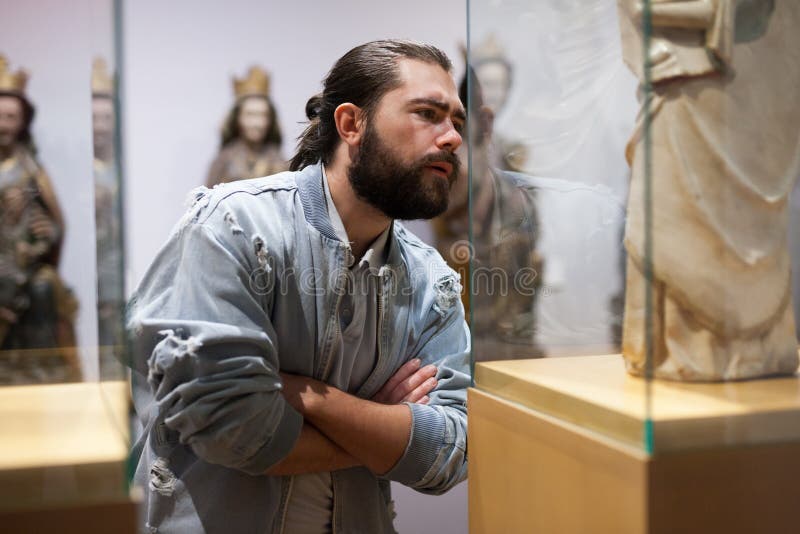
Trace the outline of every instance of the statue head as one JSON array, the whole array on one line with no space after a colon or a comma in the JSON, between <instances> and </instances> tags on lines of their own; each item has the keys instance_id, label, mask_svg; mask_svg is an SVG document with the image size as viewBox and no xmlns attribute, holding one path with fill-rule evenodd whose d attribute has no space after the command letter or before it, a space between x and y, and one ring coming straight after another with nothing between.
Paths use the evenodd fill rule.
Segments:
<instances>
[{"instance_id":1,"label":"statue head","mask_svg":"<svg viewBox=\"0 0 800 534\"><path fill-rule=\"evenodd\" d=\"M256 148L266 145L275 145L280 146L282 138L275 107L269 96L270 84L270 77L264 70L257 67L250 67L247 77L240 79L234 78L233 83L236 102L226 119L223 127L221 145L224 146L237 139L241 139L251 146Z\"/></svg>"},{"instance_id":2,"label":"statue head","mask_svg":"<svg viewBox=\"0 0 800 534\"><path fill-rule=\"evenodd\" d=\"M505 52L492 34L486 40L471 50L470 61L481 84L484 102L496 114L502 110L508 98L513 79L513 69L506 57Z\"/></svg>"},{"instance_id":3,"label":"statue head","mask_svg":"<svg viewBox=\"0 0 800 534\"><path fill-rule=\"evenodd\" d=\"M16 144L21 144L33 151L34 149L30 128L35 114L34 108L24 95L28 77L27 73L21 69L16 72L9 71L6 58L0 54L0 151L7 152Z\"/></svg>"}]
</instances>

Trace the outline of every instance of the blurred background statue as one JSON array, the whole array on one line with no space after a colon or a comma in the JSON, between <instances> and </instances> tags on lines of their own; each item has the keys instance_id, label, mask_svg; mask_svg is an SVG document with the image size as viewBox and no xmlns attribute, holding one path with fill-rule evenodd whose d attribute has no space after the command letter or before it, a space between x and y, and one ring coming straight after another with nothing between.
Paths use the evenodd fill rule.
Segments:
<instances>
[{"instance_id":1,"label":"blurred background statue","mask_svg":"<svg viewBox=\"0 0 800 534\"><path fill-rule=\"evenodd\" d=\"M466 74L458 91L465 108L468 103L468 88L471 93L469 105L469 137L472 147L470 163L466 143L459 148L458 154L462 161L461 173L452 187L447 212L433 220L436 246L450 266L461 275L464 290L462 297L473 334L475 360L493 360L537 357L542 355L535 340L536 328L535 306L538 292L541 287L542 261L536 248L539 231L534 187L492 165L491 149L493 111L484 104L482 89L472 69L467 68L471 80L469 88ZM467 171L472 166L472 217L469 213L470 184Z\"/></svg>"},{"instance_id":2,"label":"blurred background statue","mask_svg":"<svg viewBox=\"0 0 800 534\"><path fill-rule=\"evenodd\" d=\"M723 0L661 1L652 3L652 34L649 50L643 50L641 1L620 0L623 55L630 68L644 81L645 53L651 65L652 92L648 110L643 110L626 154L633 168L625 242L628 253L623 352L630 373L646 373L646 265L644 184L649 171L652 195L652 370L655 377L689 381L742 379L795 372L799 363L791 303L790 266L787 242L789 196L800 166L800 106L796 105L800 77L800 3L795 0ZM645 169L644 111L652 117L650 129L652 165Z\"/></svg>"},{"instance_id":3,"label":"blurred background statue","mask_svg":"<svg viewBox=\"0 0 800 534\"><path fill-rule=\"evenodd\" d=\"M5 57L0 54L0 383L11 384L80 380L80 370L75 347L74 321L77 310L77 302L71 291L64 285L57 272L64 227L62 216L49 177L37 160L35 146L30 132L35 109L24 94L28 76L24 70L11 71Z\"/></svg>"},{"instance_id":4,"label":"blurred background statue","mask_svg":"<svg viewBox=\"0 0 800 534\"><path fill-rule=\"evenodd\" d=\"M97 271L99 365L101 378L120 378L120 365L114 357L115 353L120 353L122 344L124 295L123 280L120 195L114 139L116 123L113 94L113 82L104 59L98 57L93 63L91 75L93 144L94 158L95 212Z\"/></svg>"},{"instance_id":5,"label":"blurred background statue","mask_svg":"<svg viewBox=\"0 0 800 534\"><path fill-rule=\"evenodd\" d=\"M499 116L506 107L513 82L513 68L505 51L494 35L490 34L479 44L471 48L470 61L483 95L483 103L490 111L494 117ZM516 140L509 139L500 132L495 131L491 138L492 143L489 149L490 157L494 160L493 164L498 168L523 172L528 157L527 148Z\"/></svg>"},{"instance_id":6,"label":"blurred background statue","mask_svg":"<svg viewBox=\"0 0 800 534\"><path fill-rule=\"evenodd\" d=\"M220 152L211 165L206 182L207 187L211 187L219 183L265 176L288 170L288 164L281 152L282 136L275 107L269 95L270 87L270 79L267 72L258 67L250 67L246 78L232 80L236 100L223 125Z\"/></svg>"}]
</instances>

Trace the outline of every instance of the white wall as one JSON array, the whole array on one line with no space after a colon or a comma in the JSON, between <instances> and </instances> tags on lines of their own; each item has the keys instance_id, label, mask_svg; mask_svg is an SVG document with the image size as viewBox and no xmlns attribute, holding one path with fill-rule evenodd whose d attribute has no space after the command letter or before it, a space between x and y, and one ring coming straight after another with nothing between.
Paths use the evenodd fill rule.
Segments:
<instances>
[{"instance_id":1,"label":"white wall","mask_svg":"<svg viewBox=\"0 0 800 534\"><path fill-rule=\"evenodd\" d=\"M23 66L30 74L26 93L36 108L33 135L39 151L38 156L50 176L65 218L66 232L63 245L60 272L65 281L75 292L80 302L77 330L85 379L97 378L96 344L97 340L93 180L90 93L91 58L96 51L95 27L92 23L93 4L99 0L65 2L57 0L31 0L24 2L12 0L0 0L0 51L7 56L13 71Z\"/></svg>"}]
</instances>

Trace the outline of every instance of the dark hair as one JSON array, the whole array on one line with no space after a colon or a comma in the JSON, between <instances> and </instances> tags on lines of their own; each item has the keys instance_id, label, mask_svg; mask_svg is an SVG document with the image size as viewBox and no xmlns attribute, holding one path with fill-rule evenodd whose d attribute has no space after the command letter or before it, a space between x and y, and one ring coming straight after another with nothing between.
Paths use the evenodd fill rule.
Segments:
<instances>
[{"instance_id":1,"label":"dark hair","mask_svg":"<svg viewBox=\"0 0 800 534\"><path fill-rule=\"evenodd\" d=\"M298 140L297 151L290 163L290 170L298 170L321 161L328 164L339 141L339 137L334 120L334 111L341 104L348 102L360 107L365 113L367 120L371 118L380 99L387 92L400 86L397 64L398 59L413 59L441 66L444 70L450 72L453 66L446 54L437 48L429 45L403 40L381 40L369 42L353 48L338 60L323 81L323 91L309 99L306 105L306 114L310 122Z\"/></svg>"},{"instance_id":2,"label":"dark hair","mask_svg":"<svg viewBox=\"0 0 800 534\"><path fill-rule=\"evenodd\" d=\"M31 133L31 127L35 114L35 108L25 97L17 93L4 91L0 91L0 96L7 96L16 98L21 103L23 116L23 124L17 138L17 142L29 150L34 156L37 151Z\"/></svg>"},{"instance_id":3,"label":"dark hair","mask_svg":"<svg viewBox=\"0 0 800 534\"><path fill-rule=\"evenodd\" d=\"M233 141L239 138L241 134L239 130L238 116L244 101L249 98L262 98L266 100L270 113L270 123L263 144L280 146L282 142L282 134L280 128L276 109L270 98L262 95L248 95L237 99L235 104L226 117L222 127L220 148L223 148Z\"/></svg>"}]
</instances>

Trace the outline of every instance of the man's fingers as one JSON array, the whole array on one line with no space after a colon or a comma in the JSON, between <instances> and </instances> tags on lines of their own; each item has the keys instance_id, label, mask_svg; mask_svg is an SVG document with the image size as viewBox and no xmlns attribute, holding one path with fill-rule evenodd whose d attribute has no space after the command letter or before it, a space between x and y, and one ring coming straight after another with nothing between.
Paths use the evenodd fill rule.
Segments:
<instances>
[{"instance_id":1,"label":"man's fingers","mask_svg":"<svg viewBox=\"0 0 800 534\"><path fill-rule=\"evenodd\" d=\"M398 385L411 376L418 370L421 362L417 357L405 363L395 373L373 397L373 400L379 402L390 403L389 398L392 392Z\"/></svg>"},{"instance_id":2,"label":"man's fingers","mask_svg":"<svg viewBox=\"0 0 800 534\"><path fill-rule=\"evenodd\" d=\"M432 377L427 379L403 399L403 402L409 402L416 403L427 397L430 392L437 386L438 382L435 378Z\"/></svg>"},{"instance_id":3,"label":"man's fingers","mask_svg":"<svg viewBox=\"0 0 800 534\"><path fill-rule=\"evenodd\" d=\"M431 364L420 369L411 376L399 384L389 394L389 403L394 404L408 401L415 402L433 388L426 389L423 394L418 396L415 395L414 400L409 400L410 395L427 380L435 376L437 371L436 367Z\"/></svg>"}]
</instances>

